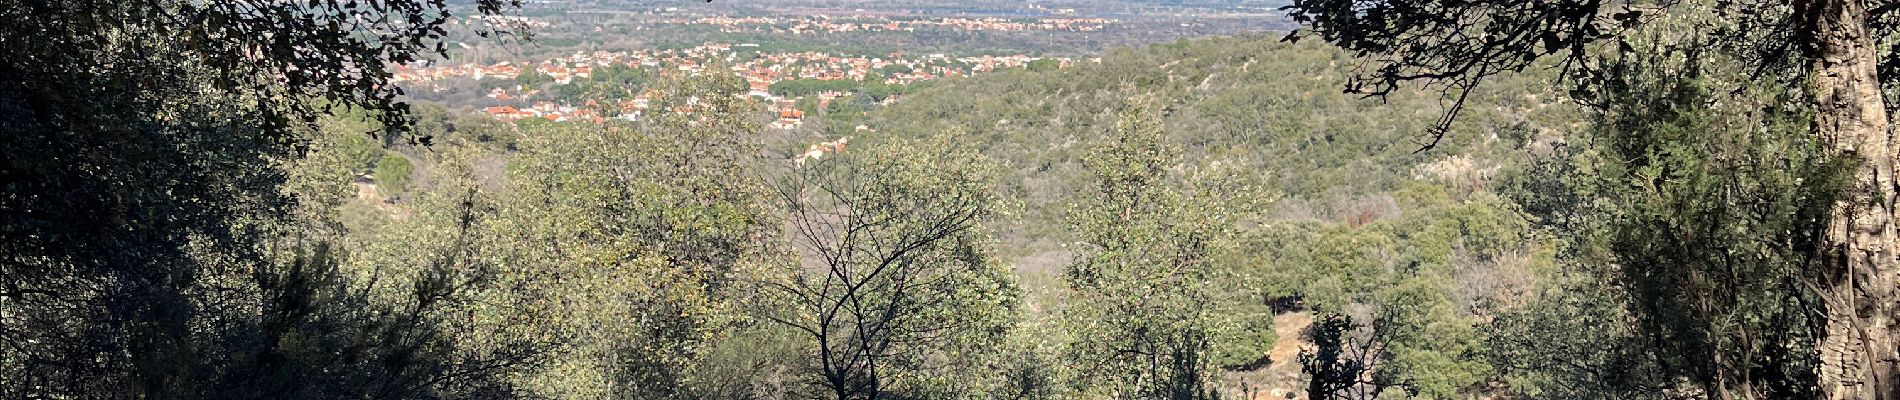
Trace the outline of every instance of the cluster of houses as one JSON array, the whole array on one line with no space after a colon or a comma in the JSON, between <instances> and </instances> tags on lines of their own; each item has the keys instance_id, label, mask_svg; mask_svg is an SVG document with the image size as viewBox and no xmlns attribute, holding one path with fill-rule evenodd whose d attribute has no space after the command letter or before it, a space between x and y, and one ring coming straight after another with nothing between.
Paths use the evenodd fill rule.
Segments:
<instances>
[{"instance_id":1,"label":"cluster of houses","mask_svg":"<svg viewBox=\"0 0 1900 400\"><path fill-rule=\"evenodd\" d=\"M484 113L503 121L513 122L531 118L540 118L555 122L580 121L588 121L596 123L605 122L605 118L593 108L585 108L559 104L547 101L540 101L527 108L519 108L511 106L493 106L484 108ZM630 117L638 114L624 113L622 115Z\"/></svg>"},{"instance_id":2,"label":"cluster of houses","mask_svg":"<svg viewBox=\"0 0 1900 400\"><path fill-rule=\"evenodd\" d=\"M529 69L550 77L555 84L569 84L575 79L591 78L595 68L613 65L697 74L712 64L721 63L754 83L756 90L785 79L864 80L875 72L888 84L906 84L947 77L961 76L1025 65L1040 58L1024 55L953 57L942 54L911 56L898 51L883 56L843 55L815 51L759 53L749 59L739 60L737 48L758 47L754 44L709 43L688 49L577 52L571 56L522 64L504 61L489 65L470 64L444 65L427 62L394 66L393 82L423 83L455 78L513 80ZM1066 66L1072 61L1066 58L1055 58Z\"/></svg>"},{"instance_id":3,"label":"cluster of houses","mask_svg":"<svg viewBox=\"0 0 1900 400\"><path fill-rule=\"evenodd\" d=\"M963 30L1004 31L1052 31L1075 32L1094 32L1103 30L1115 21L1101 18L1046 18L1027 21L1019 21L996 18L944 18L930 22L931 24Z\"/></svg>"},{"instance_id":4,"label":"cluster of houses","mask_svg":"<svg viewBox=\"0 0 1900 400\"><path fill-rule=\"evenodd\" d=\"M814 144L810 145L806 151L795 156L792 160L795 165L801 166L805 165L808 161L815 161L821 158L828 153L837 153L844 152L848 141L850 137L846 136L833 141Z\"/></svg>"},{"instance_id":5,"label":"cluster of houses","mask_svg":"<svg viewBox=\"0 0 1900 400\"><path fill-rule=\"evenodd\" d=\"M661 20L661 24L702 25L716 26L723 32L763 32L791 34L896 31L913 32L919 29L949 29L961 31L1038 31L1091 32L1103 30L1116 21L1102 18L1063 18L1011 19L990 17L978 18L947 17L943 18L891 18L875 16L843 16L811 15L779 17L745 17L715 16L692 18L676 18Z\"/></svg>"},{"instance_id":6,"label":"cluster of houses","mask_svg":"<svg viewBox=\"0 0 1900 400\"><path fill-rule=\"evenodd\" d=\"M414 66L401 65L395 66L392 82L428 82L454 78L516 80L524 70L522 66L505 61L489 65L464 64L456 65L434 65ZM591 78L594 66L584 64L569 64L550 61L544 61L530 66L534 71L547 75L556 83L561 84L571 83L574 78Z\"/></svg>"},{"instance_id":7,"label":"cluster of houses","mask_svg":"<svg viewBox=\"0 0 1900 400\"><path fill-rule=\"evenodd\" d=\"M796 101L789 99L781 99L773 105L772 110L779 118L771 124L773 128L784 129L794 129L801 125L805 115L804 111L796 107ZM827 102L831 99L824 99L823 101Z\"/></svg>"},{"instance_id":8,"label":"cluster of houses","mask_svg":"<svg viewBox=\"0 0 1900 400\"><path fill-rule=\"evenodd\" d=\"M966 76L1026 65L1040 58L1025 55L952 57L944 54L914 55L897 52L881 55L846 55L812 51L800 52L757 52L755 44L710 43L685 49L577 52L568 56L533 62L501 62L489 65L465 64L456 65L423 63L394 66L392 81L442 90L441 81L450 79L497 80L515 80L529 69L545 75L556 85L592 78L598 67L619 66L655 71L659 75L697 75L719 64L747 81L748 95L776 105L772 110L778 117L773 127L788 129L799 127L806 113L791 106L796 97L786 98L772 90L775 83L791 80L844 81L905 85L936 79ZM576 107L542 101L526 108L502 105L484 108L485 113L499 119L513 121L529 118L543 118L556 121L597 120L603 116L578 114L598 107ZM519 105L534 99L539 88L517 84L491 88L484 96L499 103ZM651 95L641 94L608 111L618 110L621 114L605 116L636 120ZM845 93L829 91L810 95L818 96L820 108ZM1066 67L1072 60L1059 58L1060 65Z\"/></svg>"},{"instance_id":9,"label":"cluster of houses","mask_svg":"<svg viewBox=\"0 0 1900 400\"><path fill-rule=\"evenodd\" d=\"M539 29L551 27L552 24L542 19L518 16L477 14L472 16L461 19L459 23L479 26L487 28L522 28Z\"/></svg>"}]
</instances>

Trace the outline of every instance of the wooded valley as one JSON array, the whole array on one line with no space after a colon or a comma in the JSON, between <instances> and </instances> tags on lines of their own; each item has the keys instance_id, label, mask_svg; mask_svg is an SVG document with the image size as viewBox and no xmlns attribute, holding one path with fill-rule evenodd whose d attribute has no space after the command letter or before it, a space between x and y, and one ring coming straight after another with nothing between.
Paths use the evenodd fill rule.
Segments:
<instances>
[{"instance_id":1,"label":"wooded valley","mask_svg":"<svg viewBox=\"0 0 1900 400\"><path fill-rule=\"evenodd\" d=\"M466 109L406 102L381 66L439 54L449 11L505 16L518 2L481 0L469 5L399 0L284 3L165 1L120 3L1 1L0 54L0 344L0 398L1133 399L1892 398L1900 393L1891 323L1895 304L1892 142L1887 120L1896 7L1877 1L1616 3L1297 0L1283 8L1302 30L1193 39L1108 51L1097 61L1034 64L904 85L794 79L769 90L814 95L796 128L781 128L745 78L715 64L696 74L635 72L566 84L575 100L642 97L644 114L588 121L502 120ZM588 102L602 116L615 112L613 101Z\"/></svg>"}]
</instances>

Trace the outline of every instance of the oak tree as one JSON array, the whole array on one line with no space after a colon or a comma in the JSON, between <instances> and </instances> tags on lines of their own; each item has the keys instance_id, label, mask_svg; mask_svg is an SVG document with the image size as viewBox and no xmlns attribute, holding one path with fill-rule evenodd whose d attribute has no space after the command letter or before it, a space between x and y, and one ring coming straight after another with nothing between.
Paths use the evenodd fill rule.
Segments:
<instances>
[{"instance_id":1,"label":"oak tree","mask_svg":"<svg viewBox=\"0 0 1900 400\"><path fill-rule=\"evenodd\" d=\"M1895 79L1896 47L1890 44L1900 3L1860 0L1610 2L1597 0L1476 1L1458 0L1298 0L1286 8L1305 28L1288 38L1318 37L1364 57L1360 77L1347 87L1352 92L1381 95L1427 83L1445 90L1451 102L1439 125L1430 132L1427 148L1440 139L1470 93L1487 77L1523 70L1551 58L1579 89L1589 89L1595 75L1594 57L1627 51L1628 32L1678 12L1705 7L1706 28L1720 49L1744 59L1760 79L1780 81L1801 89L1814 114L1809 133L1826 145L1828 155L1856 160L1851 186L1832 204L1825 238L1815 246L1829 257L1817 266L1815 282L1826 327L1818 345L1821 397L1840 399L1890 398L1900 392L1900 356L1895 352L1900 333L1894 320L1900 273L1895 225L1895 143L1889 133L1888 104L1881 88Z\"/></svg>"}]
</instances>

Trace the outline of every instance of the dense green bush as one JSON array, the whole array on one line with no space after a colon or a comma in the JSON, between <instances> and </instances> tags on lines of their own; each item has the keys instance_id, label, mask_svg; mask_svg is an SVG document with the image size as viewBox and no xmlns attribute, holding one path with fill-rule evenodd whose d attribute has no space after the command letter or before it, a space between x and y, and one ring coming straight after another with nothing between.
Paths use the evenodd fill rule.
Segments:
<instances>
[{"instance_id":1,"label":"dense green bush","mask_svg":"<svg viewBox=\"0 0 1900 400\"><path fill-rule=\"evenodd\" d=\"M400 153L388 151L376 162L374 170L374 180L380 192L387 196L396 196L406 191L410 180L415 171L415 167L409 159Z\"/></svg>"}]
</instances>

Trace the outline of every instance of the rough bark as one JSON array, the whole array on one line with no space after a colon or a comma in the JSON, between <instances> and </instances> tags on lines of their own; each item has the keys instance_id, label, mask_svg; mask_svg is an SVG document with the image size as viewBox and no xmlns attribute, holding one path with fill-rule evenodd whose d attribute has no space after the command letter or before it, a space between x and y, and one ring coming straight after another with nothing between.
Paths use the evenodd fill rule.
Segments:
<instances>
[{"instance_id":1,"label":"rough bark","mask_svg":"<svg viewBox=\"0 0 1900 400\"><path fill-rule=\"evenodd\" d=\"M1815 133L1838 155L1859 160L1852 175L1853 183L1835 204L1826 234L1826 249L1833 258L1821 275L1820 294L1824 301L1827 322L1820 346L1820 390L1826 399L1897 399L1894 321L1896 287L1894 204L1894 145L1876 72L1877 50L1866 26L1867 14L1865 0L1811 0L1797 3L1809 23Z\"/></svg>"}]
</instances>

